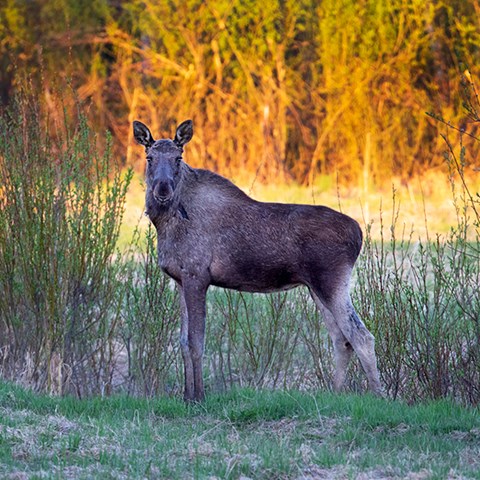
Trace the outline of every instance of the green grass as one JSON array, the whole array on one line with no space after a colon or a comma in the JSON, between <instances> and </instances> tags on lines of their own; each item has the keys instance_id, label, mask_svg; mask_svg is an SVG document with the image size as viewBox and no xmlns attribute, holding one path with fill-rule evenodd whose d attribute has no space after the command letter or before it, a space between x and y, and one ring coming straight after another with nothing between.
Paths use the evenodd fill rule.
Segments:
<instances>
[{"instance_id":1,"label":"green grass","mask_svg":"<svg viewBox=\"0 0 480 480\"><path fill-rule=\"evenodd\" d=\"M367 478L480 478L480 417L478 409L467 409L445 401L412 406L369 396L339 395L320 392L314 395L295 392L236 390L220 395L209 395L204 404L188 406L179 400L170 398L138 399L121 396L80 400L38 395L8 383L0 383L0 478L172 478L282 478L355 478L362 473Z\"/></svg>"}]
</instances>

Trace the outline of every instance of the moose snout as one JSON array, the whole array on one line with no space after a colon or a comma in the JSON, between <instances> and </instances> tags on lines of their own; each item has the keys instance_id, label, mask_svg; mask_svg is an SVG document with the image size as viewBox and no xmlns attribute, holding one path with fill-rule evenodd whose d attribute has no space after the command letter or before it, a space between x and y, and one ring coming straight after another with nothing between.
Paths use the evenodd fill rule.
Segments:
<instances>
[{"instance_id":1,"label":"moose snout","mask_svg":"<svg viewBox=\"0 0 480 480\"><path fill-rule=\"evenodd\" d=\"M172 199L174 190L174 184L172 180L163 180L157 182L153 190L153 195L155 199L160 203L166 203Z\"/></svg>"}]
</instances>

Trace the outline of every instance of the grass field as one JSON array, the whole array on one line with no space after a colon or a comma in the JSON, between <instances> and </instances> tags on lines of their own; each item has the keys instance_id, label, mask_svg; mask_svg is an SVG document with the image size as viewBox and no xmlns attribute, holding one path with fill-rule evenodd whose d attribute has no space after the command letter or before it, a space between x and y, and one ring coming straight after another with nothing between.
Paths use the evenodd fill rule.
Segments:
<instances>
[{"instance_id":1,"label":"grass field","mask_svg":"<svg viewBox=\"0 0 480 480\"><path fill-rule=\"evenodd\" d=\"M335 395L327 393L305 394L294 392L235 390L223 395L209 395L205 404L188 406L179 400L164 398L149 400L119 396L87 399L57 398L35 394L3 381L0 385L0 477L10 479L60 478L65 479L159 479L249 479L341 479L345 478L368 479L461 479L480 478L480 415L478 409L466 409L444 401L412 406L369 396Z\"/></svg>"}]
</instances>

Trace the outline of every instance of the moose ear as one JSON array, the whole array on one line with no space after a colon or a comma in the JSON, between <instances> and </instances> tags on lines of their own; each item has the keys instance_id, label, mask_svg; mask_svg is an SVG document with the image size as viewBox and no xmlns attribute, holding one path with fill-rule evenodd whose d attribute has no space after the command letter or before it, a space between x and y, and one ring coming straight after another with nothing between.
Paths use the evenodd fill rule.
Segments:
<instances>
[{"instance_id":1,"label":"moose ear","mask_svg":"<svg viewBox=\"0 0 480 480\"><path fill-rule=\"evenodd\" d=\"M144 146L147 149L155 142L150 131L146 125L139 121L134 121L133 124L134 137L137 143Z\"/></svg>"},{"instance_id":2,"label":"moose ear","mask_svg":"<svg viewBox=\"0 0 480 480\"><path fill-rule=\"evenodd\" d=\"M177 146L182 147L192 139L193 133L193 124L192 120L186 120L180 124L177 128L175 136L174 141Z\"/></svg>"}]
</instances>

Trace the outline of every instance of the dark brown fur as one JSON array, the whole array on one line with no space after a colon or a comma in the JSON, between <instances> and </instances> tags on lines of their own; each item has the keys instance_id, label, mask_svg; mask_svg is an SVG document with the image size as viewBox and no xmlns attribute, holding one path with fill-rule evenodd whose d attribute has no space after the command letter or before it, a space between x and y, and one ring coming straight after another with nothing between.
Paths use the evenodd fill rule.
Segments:
<instances>
[{"instance_id":1,"label":"dark brown fur","mask_svg":"<svg viewBox=\"0 0 480 480\"><path fill-rule=\"evenodd\" d=\"M371 389L377 393L381 391L374 350L373 337L355 313L349 294L349 282L352 269L362 246L362 232L357 222L343 214L324 206L317 206L258 202L249 197L228 180L210 171L190 168L182 159L183 147L193 136L192 122L186 121L179 126L174 140L154 140L148 128L139 122L134 122L134 132L137 142L145 146L148 160L146 176L147 185L146 204L147 213L157 230L159 263L161 268L176 281L180 292L182 312L181 345L185 368L185 400L202 400L204 396L202 370L205 324L205 294L210 285L251 292L270 292L306 285L323 314L334 345L336 364L334 383L335 389L341 389L344 383L346 370L353 350L357 353L366 372Z\"/></svg>"}]
</instances>

